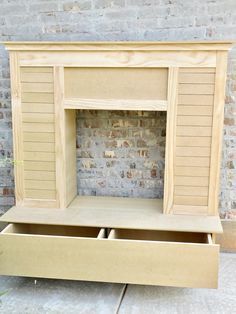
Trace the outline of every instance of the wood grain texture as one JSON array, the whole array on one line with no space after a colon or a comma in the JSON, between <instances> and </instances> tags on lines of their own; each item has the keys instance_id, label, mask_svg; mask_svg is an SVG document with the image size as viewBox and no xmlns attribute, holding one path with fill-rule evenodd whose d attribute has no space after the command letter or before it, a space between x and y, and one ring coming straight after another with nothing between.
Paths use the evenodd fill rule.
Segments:
<instances>
[{"instance_id":1,"label":"wood grain texture","mask_svg":"<svg viewBox=\"0 0 236 314\"><path fill-rule=\"evenodd\" d=\"M19 206L23 204L24 194L24 164L23 162L24 158L22 146L23 146L23 136L22 123L21 100L21 93L20 76L20 72L18 54L15 52L10 52L10 61L11 83L11 90L12 112L12 116L13 138L13 145L14 167L15 193L16 205Z\"/></svg>"},{"instance_id":2,"label":"wood grain texture","mask_svg":"<svg viewBox=\"0 0 236 314\"><path fill-rule=\"evenodd\" d=\"M177 117L176 144L175 153L176 151L175 168L175 177L174 202L173 211L176 215L178 213L191 214L194 210L196 214L208 214L209 188L210 163L211 155L213 108L213 96L215 88L214 82L215 80L215 68L180 68L179 75Z\"/></svg>"},{"instance_id":3,"label":"wood grain texture","mask_svg":"<svg viewBox=\"0 0 236 314\"><path fill-rule=\"evenodd\" d=\"M208 187L206 187L186 186L182 185L184 186L175 186L175 195L178 196L208 196Z\"/></svg>"},{"instance_id":4,"label":"wood grain texture","mask_svg":"<svg viewBox=\"0 0 236 314\"><path fill-rule=\"evenodd\" d=\"M24 201L24 206L32 206L34 209L36 206L40 206L40 208L46 207L46 208L50 207L49 208L52 206L48 206L48 201L50 200L54 200L53 202L54 208L57 205L55 201L56 195L55 189L48 190L50 189L45 190L39 189L35 189L31 187L29 187L29 188L25 190L25 195L26 199ZM31 202L29 203L28 199L31 199ZM46 200L46 202L43 201Z\"/></svg>"},{"instance_id":5,"label":"wood grain texture","mask_svg":"<svg viewBox=\"0 0 236 314\"><path fill-rule=\"evenodd\" d=\"M203 167L193 166L193 167L185 165L186 166L175 166L175 174L179 176L202 176L200 177L204 176L208 177L209 175L209 171L210 171L209 167Z\"/></svg>"},{"instance_id":6,"label":"wood grain texture","mask_svg":"<svg viewBox=\"0 0 236 314\"><path fill-rule=\"evenodd\" d=\"M176 133L176 118L177 104L178 82L178 68L169 68L168 89L168 98L167 121L166 132L165 165L165 169L164 192L164 197L163 210L165 214L169 214L173 206L174 186L174 167L175 149L176 145L175 141Z\"/></svg>"},{"instance_id":7,"label":"wood grain texture","mask_svg":"<svg viewBox=\"0 0 236 314\"><path fill-rule=\"evenodd\" d=\"M114 99L83 99L77 98L79 99L73 98L75 99L65 99L64 104L64 108L66 109L101 110L134 110L157 111L167 111L167 101L163 100L153 100L125 99L118 99L120 100Z\"/></svg>"},{"instance_id":8,"label":"wood grain texture","mask_svg":"<svg viewBox=\"0 0 236 314\"><path fill-rule=\"evenodd\" d=\"M8 50L20 50L35 51L39 50L54 51L71 51L75 50L76 51L85 50L83 51L92 50L92 51L103 50L108 51L113 50L117 51L122 50L129 50L133 51L138 50L142 50L146 51L153 50L174 50L178 51L193 50L209 51L222 50L229 50L235 42L231 40L225 41L198 41L194 40L194 41L137 41L127 41L129 42L121 41L108 41L90 42L82 41L70 42L66 41L54 42L44 41L40 42L36 41L30 41L32 42L24 41L20 42L8 41L2 42ZM208 68L208 72L210 72L212 68ZM197 71L201 73L201 68ZM182 71L186 70L183 67ZM46 69L44 71L48 72Z\"/></svg>"},{"instance_id":9,"label":"wood grain texture","mask_svg":"<svg viewBox=\"0 0 236 314\"><path fill-rule=\"evenodd\" d=\"M222 150L223 123L224 115L225 90L227 67L227 54L222 52L217 52L217 62L215 84L214 112L213 115L212 138L211 153L210 173L209 196L209 214L213 215L217 215L218 211L219 179L220 181L220 169Z\"/></svg>"},{"instance_id":10,"label":"wood grain texture","mask_svg":"<svg viewBox=\"0 0 236 314\"><path fill-rule=\"evenodd\" d=\"M214 96L212 95L179 95L178 98L178 104L181 105L188 105L195 106L193 105L202 106L208 106L212 105L214 100ZM194 70L196 69L195 67Z\"/></svg>"},{"instance_id":11,"label":"wood grain texture","mask_svg":"<svg viewBox=\"0 0 236 314\"><path fill-rule=\"evenodd\" d=\"M190 148L191 147L210 147L211 145L211 137L202 137L194 136L196 137L186 136L179 136L177 137L176 138L176 145L179 147L184 147L186 146Z\"/></svg>"},{"instance_id":12,"label":"wood grain texture","mask_svg":"<svg viewBox=\"0 0 236 314\"><path fill-rule=\"evenodd\" d=\"M176 166L183 166L200 167L209 167L210 165L210 158L208 157L178 157L178 156L175 158Z\"/></svg>"},{"instance_id":13,"label":"wood grain texture","mask_svg":"<svg viewBox=\"0 0 236 314\"><path fill-rule=\"evenodd\" d=\"M65 202L65 206L69 205L74 198L76 197L77 193L77 178L76 143L76 111L74 110L66 110L65 113L65 176L65 180L63 180L64 184L66 185L65 188L66 189L65 194L66 199Z\"/></svg>"},{"instance_id":14,"label":"wood grain texture","mask_svg":"<svg viewBox=\"0 0 236 314\"><path fill-rule=\"evenodd\" d=\"M190 67L215 67L216 63L216 56L215 51L183 51L178 52L178 58L176 58L176 51L135 51L136 52L124 50L116 51L109 51L109 52L100 50L96 51L84 51L72 51L65 53L53 51L35 51L33 54L29 51L22 51L20 54L20 59L19 61L21 66L59 66L63 65L66 67L123 67L146 68L165 67L163 68L172 67L179 67L183 66Z\"/></svg>"},{"instance_id":15,"label":"wood grain texture","mask_svg":"<svg viewBox=\"0 0 236 314\"><path fill-rule=\"evenodd\" d=\"M44 207L47 206L51 207L56 205L55 200L55 137L54 114L54 105L51 97L53 94L53 75L52 68L28 67L21 67L21 84L22 96L26 97L22 105L23 150L24 152L24 179L25 193L24 206L29 205L40 206ZM41 102L43 97L51 103ZM27 102L27 97L30 97L31 101ZM50 94L50 98L46 97Z\"/></svg>"}]
</instances>

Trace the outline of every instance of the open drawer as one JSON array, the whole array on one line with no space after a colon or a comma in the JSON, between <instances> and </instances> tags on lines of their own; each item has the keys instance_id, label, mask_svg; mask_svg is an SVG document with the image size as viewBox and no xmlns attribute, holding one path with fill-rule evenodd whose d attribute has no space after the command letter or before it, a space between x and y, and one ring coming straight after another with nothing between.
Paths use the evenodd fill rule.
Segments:
<instances>
[{"instance_id":1,"label":"open drawer","mask_svg":"<svg viewBox=\"0 0 236 314\"><path fill-rule=\"evenodd\" d=\"M112 266L114 273L120 274L125 277L127 282L169 286L190 287L197 287L216 288L218 279L218 268L219 246L212 243L212 238L211 234L197 233L175 232L163 231L112 229L108 238L113 243L110 258L114 263ZM105 260L109 263L109 258Z\"/></svg>"},{"instance_id":2,"label":"open drawer","mask_svg":"<svg viewBox=\"0 0 236 314\"><path fill-rule=\"evenodd\" d=\"M93 274L96 273L96 258L97 250L96 246L100 239L105 238L105 229L85 227L62 226L50 225L24 224L10 224L0 233L0 275L11 275L37 277L69 279L76 279L93 280Z\"/></svg>"},{"instance_id":3,"label":"open drawer","mask_svg":"<svg viewBox=\"0 0 236 314\"><path fill-rule=\"evenodd\" d=\"M219 246L212 243L211 234L161 231L117 229L111 231L107 239L105 229L83 227L26 224L9 224L0 235L0 275L12 275L38 277L68 279L145 284L190 287L217 287Z\"/></svg>"}]
</instances>

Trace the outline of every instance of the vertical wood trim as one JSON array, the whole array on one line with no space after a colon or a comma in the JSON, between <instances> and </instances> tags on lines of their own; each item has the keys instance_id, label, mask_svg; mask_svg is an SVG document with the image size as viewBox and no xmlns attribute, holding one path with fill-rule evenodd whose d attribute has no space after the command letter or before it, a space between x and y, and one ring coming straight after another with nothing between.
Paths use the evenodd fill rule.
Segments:
<instances>
[{"instance_id":1,"label":"vertical wood trim","mask_svg":"<svg viewBox=\"0 0 236 314\"><path fill-rule=\"evenodd\" d=\"M179 68L175 67L170 67L168 75L168 100L167 115L166 138L165 161L165 170L164 193L164 197L163 210L166 215L171 212L173 206L174 190L174 160L175 156L176 134L176 126L177 106L178 84L178 74Z\"/></svg>"},{"instance_id":2,"label":"vertical wood trim","mask_svg":"<svg viewBox=\"0 0 236 314\"><path fill-rule=\"evenodd\" d=\"M23 152L23 138L22 123L21 100L21 91L20 76L20 72L19 61L17 52L11 52L10 54L11 90L12 112L13 137L13 152L14 168L15 190L15 197L17 206L23 206L24 194L24 175Z\"/></svg>"},{"instance_id":3,"label":"vertical wood trim","mask_svg":"<svg viewBox=\"0 0 236 314\"><path fill-rule=\"evenodd\" d=\"M217 51L216 54L216 69L215 82L214 103L213 116L212 135L211 154L210 171L209 190L208 213L210 215L218 215L218 201L220 172L222 149L223 124L224 116L225 91L225 87L227 71L227 52Z\"/></svg>"},{"instance_id":4,"label":"vertical wood trim","mask_svg":"<svg viewBox=\"0 0 236 314\"><path fill-rule=\"evenodd\" d=\"M66 203L66 186L65 181L66 177L65 158L65 118L63 105L64 101L64 66L54 66L54 95L55 117L55 144L56 166L56 192L57 206L60 208L64 208Z\"/></svg>"}]
</instances>

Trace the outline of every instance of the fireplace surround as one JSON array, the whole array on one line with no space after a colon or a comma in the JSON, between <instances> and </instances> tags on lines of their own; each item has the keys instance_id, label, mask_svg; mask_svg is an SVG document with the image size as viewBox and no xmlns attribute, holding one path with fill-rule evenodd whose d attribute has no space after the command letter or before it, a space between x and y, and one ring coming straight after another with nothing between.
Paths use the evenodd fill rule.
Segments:
<instances>
[{"instance_id":1,"label":"fireplace surround","mask_svg":"<svg viewBox=\"0 0 236 314\"><path fill-rule=\"evenodd\" d=\"M77 42L73 43L25 42L9 42L4 44L10 52L13 126L14 159L21 162L14 164L16 205L0 218L9 225L0 233L0 274L54 278L192 287L217 287L219 246L215 244L215 234L222 232L218 211L218 195L227 57L232 42L113 42L100 43ZM166 111L166 134L164 192L163 199L87 196L78 195L76 169L76 110L143 111Z\"/></svg>"}]
</instances>

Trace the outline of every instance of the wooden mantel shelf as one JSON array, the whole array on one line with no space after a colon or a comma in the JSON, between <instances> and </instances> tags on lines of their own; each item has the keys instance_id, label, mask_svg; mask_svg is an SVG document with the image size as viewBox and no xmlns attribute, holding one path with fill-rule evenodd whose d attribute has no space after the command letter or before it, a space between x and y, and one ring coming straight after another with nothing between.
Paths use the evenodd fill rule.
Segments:
<instances>
[{"instance_id":1,"label":"wooden mantel shelf","mask_svg":"<svg viewBox=\"0 0 236 314\"><path fill-rule=\"evenodd\" d=\"M110 41L106 42L103 41L99 42L47 42L32 42L34 41L26 42L2 42L8 50L24 50L29 51L46 50L50 51L67 50L85 50L83 51L90 50L131 50L170 50L203 50L207 51L214 50L229 50L235 41L233 40L227 40L223 41L171 41L167 42L155 41L120 42L119 41L115 42Z\"/></svg>"},{"instance_id":2,"label":"wooden mantel shelf","mask_svg":"<svg viewBox=\"0 0 236 314\"><path fill-rule=\"evenodd\" d=\"M162 214L162 200L154 199L146 199L124 198L113 197L81 196L77 196L67 209L32 208L20 207L14 207L1 217L0 221L7 222L16 223L46 224L74 226L84 226L99 227L136 229L157 230L162 230L188 232L219 233L223 233L220 221L219 216L203 216L181 215L166 215Z\"/></svg>"}]
</instances>

